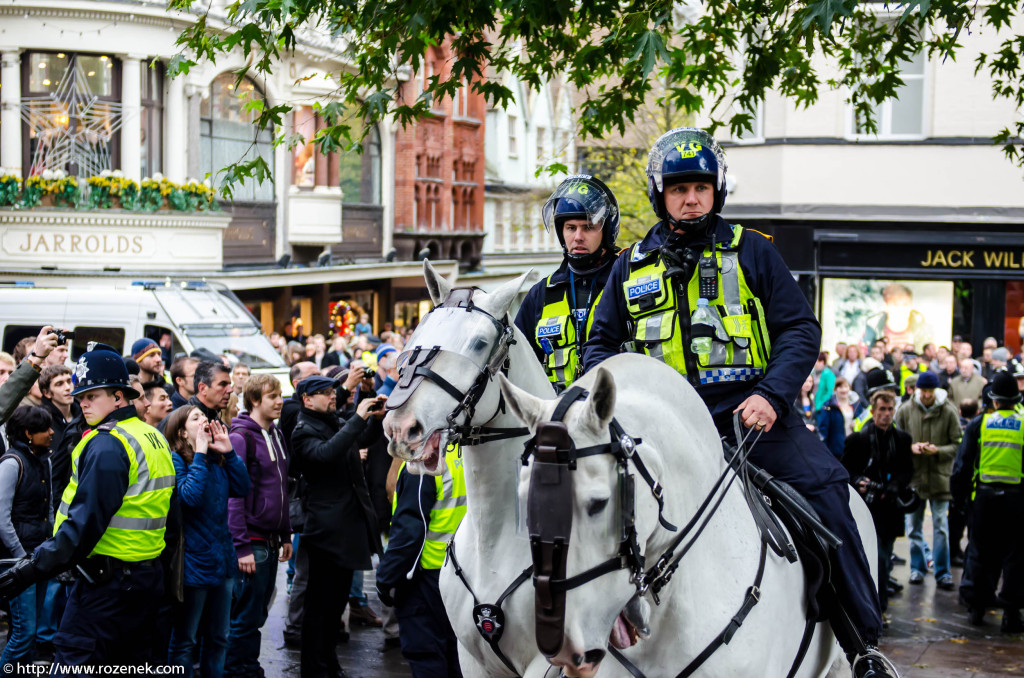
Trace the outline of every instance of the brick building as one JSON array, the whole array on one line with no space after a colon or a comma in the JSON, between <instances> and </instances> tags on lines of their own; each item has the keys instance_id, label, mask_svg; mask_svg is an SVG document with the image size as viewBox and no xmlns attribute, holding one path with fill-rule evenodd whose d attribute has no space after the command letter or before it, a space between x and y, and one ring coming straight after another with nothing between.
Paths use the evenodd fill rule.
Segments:
<instances>
[{"instance_id":1,"label":"brick building","mask_svg":"<svg viewBox=\"0 0 1024 678\"><path fill-rule=\"evenodd\" d=\"M454 98L432 101L434 116L397 130L395 144L395 214L393 243L399 260L413 260L422 252L433 260L444 259L457 260L464 268L476 268L480 263L484 234L484 157L486 104L483 96L464 83ZM400 95L406 103L412 103L421 95L430 78L436 76L442 80L450 77L452 56L449 43L429 49L418 73L403 84Z\"/></svg>"}]
</instances>

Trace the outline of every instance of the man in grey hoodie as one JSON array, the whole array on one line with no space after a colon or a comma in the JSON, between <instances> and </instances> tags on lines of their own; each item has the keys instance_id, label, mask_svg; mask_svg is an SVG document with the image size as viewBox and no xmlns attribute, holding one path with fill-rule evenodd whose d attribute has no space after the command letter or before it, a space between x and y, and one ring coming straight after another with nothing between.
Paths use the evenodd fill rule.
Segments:
<instances>
[{"instance_id":1,"label":"man in grey hoodie","mask_svg":"<svg viewBox=\"0 0 1024 678\"><path fill-rule=\"evenodd\" d=\"M933 546L934 570L938 589L954 590L955 586L950 569L948 514L949 502L951 498L949 479L962 435L958 410L948 401L947 392L940 388L937 375L927 370L918 376L915 393L912 399L897 410L895 421L896 427L911 434L914 471L912 485L919 496L924 500L918 510L907 515L907 530L911 545L910 584L922 584L928 568L925 553L927 546L922 530L926 502L930 504L933 523Z\"/></svg>"},{"instance_id":2,"label":"man in grey hoodie","mask_svg":"<svg viewBox=\"0 0 1024 678\"><path fill-rule=\"evenodd\" d=\"M279 563L291 558L289 510L287 483L289 462L283 435L274 422L281 414L283 402L280 384L273 375L259 374L248 378L243 393L245 409L232 422L230 437L233 448L245 464L249 474L251 490L246 498L229 499L228 520L238 558L239 570L232 605L229 643L224 676L263 676L259 661L261 638L260 630L267 619Z\"/></svg>"}]
</instances>

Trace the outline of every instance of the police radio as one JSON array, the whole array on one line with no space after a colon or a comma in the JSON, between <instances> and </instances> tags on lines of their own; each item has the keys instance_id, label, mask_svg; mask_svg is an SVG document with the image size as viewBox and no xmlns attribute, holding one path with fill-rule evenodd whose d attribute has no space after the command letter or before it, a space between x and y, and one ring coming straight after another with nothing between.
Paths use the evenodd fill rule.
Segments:
<instances>
[{"instance_id":1,"label":"police radio","mask_svg":"<svg viewBox=\"0 0 1024 678\"><path fill-rule=\"evenodd\" d=\"M699 290L699 297L714 301L719 295L718 288L718 268L716 260L714 256L702 257L699 262L698 274Z\"/></svg>"}]
</instances>

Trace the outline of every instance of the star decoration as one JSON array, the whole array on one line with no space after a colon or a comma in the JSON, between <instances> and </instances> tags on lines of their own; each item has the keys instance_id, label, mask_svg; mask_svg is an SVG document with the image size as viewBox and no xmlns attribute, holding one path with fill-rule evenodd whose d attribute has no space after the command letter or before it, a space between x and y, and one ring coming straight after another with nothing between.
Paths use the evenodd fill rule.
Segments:
<instances>
[{"instance_id":1,"label":"star decoration","mask_svg":"<svg viewBox=\"0 0 1024 678\"><path fill-rule=\"evenodd\" d=\"M89 370L89 368L83 356L78 362L75 369L75 381L76 385L82 383Z\"/></svg>"},{"instance_id":2,"label":"star decoration","mask_svg":"<svg viewBox=\"0 0 1024 678\"><path fill-rule=\"evenodd\" d=\"M82 67L77 58L72 56L69 65L55 91L47 95L28 96L21 99L21 114L37 141L32 158L30 174L37 174L46 169L62 169L73 164L78 168L77 173L82 176L94 176L106 169L111 169L110 140L126 121L123 103L102 100L92 93Z\"/></svg>"}]
</instances>

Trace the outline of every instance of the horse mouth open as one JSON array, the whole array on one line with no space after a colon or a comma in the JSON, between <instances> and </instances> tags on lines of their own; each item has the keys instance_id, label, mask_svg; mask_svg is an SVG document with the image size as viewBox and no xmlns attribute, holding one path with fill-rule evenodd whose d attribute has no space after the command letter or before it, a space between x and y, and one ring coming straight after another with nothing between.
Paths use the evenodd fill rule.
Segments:
<instances>
[{"instance_id":1,"label":"horse mouth open","mask_svg":"<svg viewBox=\"0 0 1024 678\"><path fill-rule=\"evenodd\" d=\"M408 446L408 450L416 454L415 458L405 459L407 469L412 473L417 474L437 475L441 458L441 446L442 430L436 430L421 443L415 447Z\"/></svg>"},{"instance_id":2,"label":"horse mouth open","mask_svg":"<svg viewBox=\"0 0 1024 678\"><path fill-rule=\"evenodd\" d=\"M625 649L634 645L638 642L641 636L636 627L627 619L625 609L615 619L609 639L610 644L620 650Z\"/></svg>"},{"instance_id":3,"label":"horse mouth open","mask_svg":"<svg viewBox=\"0 0 1024 678\"><path fill-rule=\"evenodd\" d=\"M620 650L633 646L641 639L645 639L650 637L649 621L650 617L650 605L644 597L636 595L629 601L616 618L609 637L610 644Z\"/></svg>"}]
</instances>

